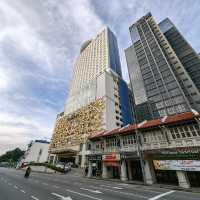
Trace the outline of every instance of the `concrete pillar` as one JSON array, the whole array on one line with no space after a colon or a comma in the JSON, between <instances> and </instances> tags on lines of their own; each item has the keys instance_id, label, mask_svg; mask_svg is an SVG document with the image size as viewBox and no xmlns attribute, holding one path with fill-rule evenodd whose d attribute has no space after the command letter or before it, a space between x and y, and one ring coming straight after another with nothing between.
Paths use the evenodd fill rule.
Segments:
<instances>
[{"instance_id":1,"label":"concrete pillar","mask_svg":"<svg viewBox=\"0 0 200 200\"><path fill-rule=\"evenodd\" d=\"M122 181L127 181L128 180L127 173L127 169L125 160L122 160L121 165L121 177L120 177Z\"/></svg>"},{"instance_id":2,"label":"concrete pillar","mask_svg":"<svg viewBox=\"0 0 200 200\"><path fill-rule=\"evenodd\" d=\"M102 165L102 178L108 178L108 170L106 164L105 166L105 162L103 162Z\"/></svg>"},{"instance_id":3,"label":"concrete pillar","mask_svg":"<svg viewBox=\"0 0 200 200\"><path fill-rule=\"evenodd\" d=\"M176 171L176 172L178 178L179 186L183 188L190 188L190 183L187 175L185 171Z\"/></svg>"},{"instance_id":4,"label":"concrete pillar","mask_svg":"<svg viewBox=\"0 0 200 200\"><path fill-rule=\"evenodd\" d=\"M76 155L75 158L75 164L78 165L79 163L79 155Z\"/></svg>"},{"instance_id":5,"label":"concrete pillar","mask_svg":"<svg viewBox=\"0 0 200 200\"><path fill-rule=\"evenodd\" d=\"M131 161L128 161L128 172L129 178L128 176L129 180L133 180L133 177L131 165Z\"/></svg>"},{"instance_id":6,"label":"concrete pillar","mask_svg":"<svg viewBox=\"0 0 200 200\"><path fill-rule=\"evenodd\" d=\"M144 161L144 168L145 174L146 184L152 185L152 184L156 182L154 169L153 168L153 163L152 165L151 161Z\"/></svg>"},{"instance_id":7,"label":"concrete pillar","mask_svg":"<svg viewBox=\"0 0 200 200\"><path fill-rule=\"evenodd\" d=\"M84 142L82 146L81 157L81 168L84 168L85 167L86 159L86 154L85 156L86 150L86 145Z\"/></svg>"},{"instance_id":8,"label":"concrete pillar","mask_svg":"<svg viewBox=\"0 0 200 200\"><path fill-rule=\"evenodd\" d=\"M89 178L92 177L92 161L89 161L88 170L87 178L88 176Z\"/></svg>"},{"instance_id":9,"label":"concrete pillar","mask_svg":"<svg viewBox=\"0 0 200 200\"><path fill-rule=\"evenodd\" d=\"M55 155L54 154L53 161L53 165L55 165L57 160L57 156Z\"/></svg>"}]
</instances>

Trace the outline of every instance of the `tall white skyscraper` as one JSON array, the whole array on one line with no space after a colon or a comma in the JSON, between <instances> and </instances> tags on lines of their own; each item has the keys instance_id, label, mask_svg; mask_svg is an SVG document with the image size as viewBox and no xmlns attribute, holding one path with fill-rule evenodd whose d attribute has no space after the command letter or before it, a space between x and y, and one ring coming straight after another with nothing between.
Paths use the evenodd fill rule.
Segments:
<instances>
[{"instance_id":1,"label":"tall white skyscraper","mask_svg":"<svg viewBox=\"0 0 200 200\"><path fill-rule=\"evenodd\" d=\"M111 69L116 72L120 77L121 75L121 67L120 63L118 50L117 43L116 39L113 33L107 28L106 28L96 36L96 38L86 41L82 46L80 50L80 54L79 54L75 64L74 71L74 76L71 85L70 93L69 96L73 96L78 91L82 88L92 80L94 79L107 69Z\"/></svg>"},{"instance_id":2,"label":"tall white skyscraper","mask_svg":"<svg viewBox=\"0 0 200 200\"><path fill-rule=\"evenodd\" d=\"M74 161L78 154L82 157L82 167L85 161L85 156L84 151L81 155L79 151L80 144L84 144L88 137L98 132L105 130L110 130L116 128L120 128L133 121L129 101L129 94L127 85L121 76L121 66L119 56L117 41L115 36L108 27L101 32L93 39L89 40L82 45L77 59L76 59L70 91L66 101L64 112L57 118L50 148L51 153L56 154L59 160Z\"/></svg>"}]
</instances>

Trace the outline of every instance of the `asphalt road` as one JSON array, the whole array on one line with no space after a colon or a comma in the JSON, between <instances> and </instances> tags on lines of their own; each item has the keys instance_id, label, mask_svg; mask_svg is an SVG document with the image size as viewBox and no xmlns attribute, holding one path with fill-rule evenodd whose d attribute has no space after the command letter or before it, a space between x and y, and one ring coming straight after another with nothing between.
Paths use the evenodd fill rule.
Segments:
<instances>
[{"instance_id":1,"label":"asphalt road","mask_svg":"<svg viewBox=\"0 0 200 200\"><path fill-rule=\"evenodd\" d=\"M80 177L74 174L61 175L57 174L52 174L32 173L28 179L23 178L24 172L17 170L10 169L0 168L0 200L66 200L158 200L200 200L200 193L195 193L179 191L173 191L168 189L158 188L150 186L132 185L114 182L99 180L91 179Z\"/></svg>"}]
</instances>

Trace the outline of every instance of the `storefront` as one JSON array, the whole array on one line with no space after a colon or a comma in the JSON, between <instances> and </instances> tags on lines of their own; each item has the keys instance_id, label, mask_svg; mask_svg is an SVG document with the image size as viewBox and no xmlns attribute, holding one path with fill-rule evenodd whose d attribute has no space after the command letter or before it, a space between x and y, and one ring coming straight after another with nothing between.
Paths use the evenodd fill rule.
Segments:
<instances>
[{"instance_id":1,"label":"storefront","mask_svg":"<svg viewBox=\"0 0 200 200\"><path fill-rule=\"evenodd\" d=\"M92 175L95 176L99 176L99 178L102 174L102 155L89 155L88 157L88 161L92 162L91 163L92 169Z\"/></svg>"},{"instance_id":2,"label":"storefront","mask_svg":"<svg viewBox=\"0 0 200 200\"><path fill-rule=\"evenodd\" d=\"M121 160L125 160L126 164L128 179L129 180L139 181L143 181L143 179L142 170L140 162L139 157L138 157L136 152L131 152L133 153L127 153L121 154Z\"/></svg>"},{"instance_id":3,"label":"storefront","mask_svg":"<svg viewBox=\"0 0 200 200\"><path fill-rule=\"evenodd\" d=\"M120 178L120 154L117 154L114 153L105 155L102 156L103 164L107 169L107 178L118 178L116 179Z\"/></svg>"},{"instance_id":4,"label":"storefront","mask_svg":"<svg viewBox=\"0 0 200 200\"><path fill-rule=\"evenodd\" d=\"M199 178L200 180L200 153L199 148L193 147L194 148L187 147L185 148L181 148L167 149L152 151L145 152L145 159L148 159L150 163L151 161L153 164L155 173L156 181L159 183L163 183L175 185L180 185L179 175L184 176L185 181L189 183L187 184L193 187L199 187L200 185Z\"/></svg>"}]
</instances>

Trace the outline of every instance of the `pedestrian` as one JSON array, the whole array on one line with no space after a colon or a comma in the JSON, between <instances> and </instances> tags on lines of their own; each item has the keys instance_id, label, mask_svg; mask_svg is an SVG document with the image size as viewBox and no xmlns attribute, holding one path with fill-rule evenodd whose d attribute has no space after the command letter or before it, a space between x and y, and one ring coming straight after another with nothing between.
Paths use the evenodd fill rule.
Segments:
<instances>
[{"instance_id":1,"label":"pedestrian","mask_svg":"<svg viewBox=\"0 0 200 200\"><path fill-rule=\"evenodd\" d=\"M29 165L28 168L26 170L24 177L27 178L30 176L31 171L31 167Z\"/></svg>"},{"instance_id":2,"label":"pedestrian","mask_svg":"<svg viewBox=\"0 0 200 200\"><path fill-rule=\"evenodd\" d=\"M86 166L85 171L85 176L87 176L88 172L88 166Z\"/></svg>"},{"instance_id":3,"label":"pedestrian","mask_svg":"<svg viewBox=\"0 0 200 200\"><path fill-rule=\"evenodd\" d=\"M92 176L95 176L96 171L94 166L93 168L92 166Z\"/></svg>"}]
</instances>

